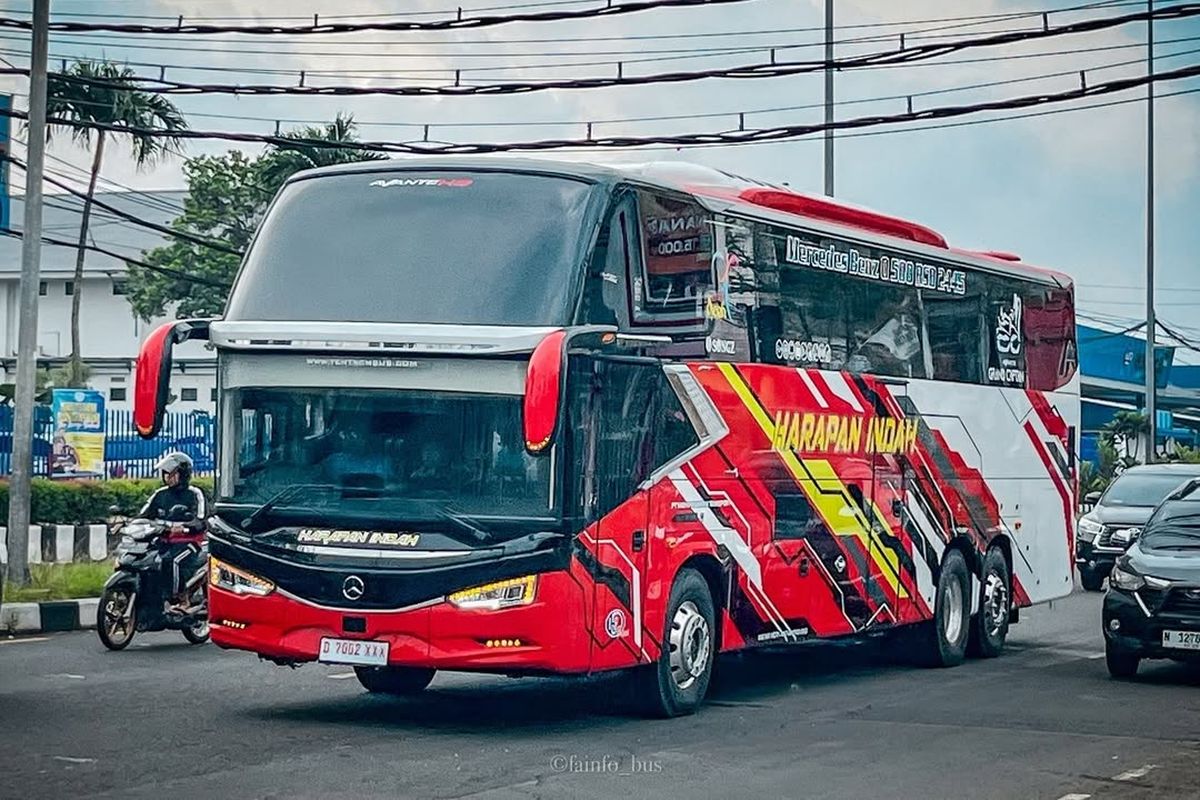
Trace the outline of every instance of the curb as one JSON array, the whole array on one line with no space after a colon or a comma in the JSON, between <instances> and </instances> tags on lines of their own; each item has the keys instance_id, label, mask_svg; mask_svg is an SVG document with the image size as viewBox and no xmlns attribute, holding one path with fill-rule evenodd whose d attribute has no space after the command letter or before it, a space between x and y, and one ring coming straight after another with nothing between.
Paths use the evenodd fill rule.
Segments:
<instances>
[{"instance_id":1,"label":"curb","mask_svg":"<svg viewBox=\"0 0 1200 800\"><path fill-rule=\"evenodd\" d=\"M99 601L99 597L67 600L23 603L4 603L0 610L0 633L42 633L94 629Z\"/></svg>"},{"instance_id":2,"label":"curb","mask_svg":"<svg viewBox=\"0 0 1200 800\"><path fill-rule=\"evenodd\" d=\"M80 525L30 524L27 535L29 563L63 563L95 561L104 561L110 552L108 526L100 524ZM7 562L7 529L0 525L0 558Z\"/></svg>"}]
</instances>

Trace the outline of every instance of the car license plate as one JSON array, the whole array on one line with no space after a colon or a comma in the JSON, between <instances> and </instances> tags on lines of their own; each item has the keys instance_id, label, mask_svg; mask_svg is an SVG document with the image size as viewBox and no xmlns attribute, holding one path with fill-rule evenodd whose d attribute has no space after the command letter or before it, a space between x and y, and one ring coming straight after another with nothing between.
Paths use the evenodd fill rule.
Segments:
<instances>
[{"instance_id":1,"label":"car license plate","mask_svg":"<svg viewBox=\"0 0 1200 800\"><path fill-rule=\"evenodd\" d=\"M1163 632L1163 647L1177 649L1200 650L1200 632L1196 632L1165 630Z\"/></svg>"},{"instance_id":2,"label":"car license plate","mask_svg":"<svg viewBox=\"0 0 1200 800\"><path fill-rule=\"evenodd\" d=\"M318 657L318 662L329 663L386 666L388 662L389 644L385 642L328 638L322 637Z\"/></svg>"}]
</instances>

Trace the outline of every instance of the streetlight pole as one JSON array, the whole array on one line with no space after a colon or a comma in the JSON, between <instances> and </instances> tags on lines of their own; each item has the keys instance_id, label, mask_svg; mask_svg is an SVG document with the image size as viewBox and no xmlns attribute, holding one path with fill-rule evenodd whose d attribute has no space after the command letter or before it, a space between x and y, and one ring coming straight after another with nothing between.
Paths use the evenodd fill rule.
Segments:
<instances>
[{"instance_id":1,"label":"streetlight pole","mask_svg":"<svg viewBox=\"0 0 1200 800\"><path fill-rule=\"evenodd\" d=\"M1155 207L1154 116L1155 94L1154 81L1147 82L1147 163L1146 240L1146 322L1145 383L1146 411L1149 424L1146 463L1155 462L1157 441L1155 340L1156 322L1154 302L1155 242ZM1147 75L1154 76L1154 55L1153 18L1147 19ZM1153 0L1147 0L1147 10L1153 12Z\"/></svg>"},{"instance_id":2,"label":"streetlight pole","mask_svg":"<svg viewBox=\"0 0 1200 800\"><path fill-rule=\"evenodd\" d=\"M42 186L46 132L48 29L50 0L34 0L28 121L26 179L22 241L22 267L19 294L19 325L12 449L12 472L9 490L8 549L13 583L24 586L29 580L28 559L31 481L33 465L33 452L35 385L35 357L38 327L39 278L42 222Z\"/></svg>"},{"instance_id":3,"label":"streetlight pole","mask_svg":"<svg viewBox=\"0 0 1200 800\"><path fill-rule=\"evenodd\" d=\"M826 0L825 9L825 57L826 65L824 73L825 81L825 120L826 128L824 132L824 193L831 198L834 194L834 133L831 127L834 120L833 98L834 86L834 76L832 64L834 57L834 0Z\"/></svg>"}]
</instances>

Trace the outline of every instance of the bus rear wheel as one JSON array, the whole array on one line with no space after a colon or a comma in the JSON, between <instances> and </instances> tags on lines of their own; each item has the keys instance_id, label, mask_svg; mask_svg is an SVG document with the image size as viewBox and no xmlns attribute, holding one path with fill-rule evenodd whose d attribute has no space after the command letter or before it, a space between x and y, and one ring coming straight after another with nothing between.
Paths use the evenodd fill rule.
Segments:
<instances>
[{"instance_id":1,"label":"bus rear wheel","mask_svg":"<svg viewBox=\"0 0 1200 800\"><path fill-rule=\"evenodd\" d=\"M937 586L934 619L925 624L918 658L921 663L930 667L947 667L959 665L965 658L970 626L970 577L965 559L959 550L949 550L944 558Z\"/></svg>"},{"instance_id":2,"label":"bus rear wheel","mask_svg":"<svg viewBox=\"0 0 1200 800\"><path fill-rule=\"evenodd\" d=\"M997 547L991 547L984 558L981 571L980 604L979 611L972 620L968 650L970 654L978 657L991 658L998 656L1003 649L1009 628L1011 609L1011 581L1008 563L1002 551Z\"/></svg>"},{"instance_id":3,"label":"bus rear wheel","mask_svg":"<svg viewBox=\"0 0 1200 800\"><path fill-rule=\"evenodd\" d=\"M368 692L398 696L412 695L423 691L431 682L437 670L430 668L404 667L355 667L355 673L359 682Z\"/></svg>"},{"instance_id":4,"label":"bus rear wheel","mask_svg":"<svg viewBox=\"0 0 1200 800\"><path fill-rule=\"evenodd\" d=\"M699 573L691 569L684 569L679 574L672 588L662 639L663 646L655 664L640 668L633 675L638 704L644 712L652 716L665 718L693 714L704 700L711 680L717 643L714 605L708 584Z\"/></svg>"}]
</instances>

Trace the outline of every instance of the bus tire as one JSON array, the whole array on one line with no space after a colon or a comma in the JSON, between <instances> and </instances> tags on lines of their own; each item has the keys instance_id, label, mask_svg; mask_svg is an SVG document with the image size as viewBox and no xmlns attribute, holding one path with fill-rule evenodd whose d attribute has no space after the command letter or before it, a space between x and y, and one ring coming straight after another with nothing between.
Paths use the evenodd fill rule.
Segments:
<instances>
[{"instance_id":1,"label":"bus tire","mask_svg":"<svg viewBox=\"0 0 1200 800\"><path fill-rule=\"evenodd\" d=\"M961 552L952 549L947 551L940 573L937 588L934 619L927 623L920 648L919 662L930 667L949 667L958 665L965 659L970 623L970 577L965 560Z\"/></svg>"},{"instance_id":2,"label":"bus tire","mask_svg":"<svg viewBox=\"0 0 1200 800\"><path fill-rule=\"evenodd\" d=\"M661 653L654 664L639 668L633 673L637 704L647 715L664 718L693 714L703 701L711 681L715 656L716 640L714 605L708 584L696 570L684 569L678 575L672 588L664 624Z\"/></svg>"},{"instance_id":3,"label":"bus tire","mask_svg":"<svg viewBox=\"0 0 1200 800\"><path fill-rule=\"evenodd\" d=\"M368 692L398 696L404 696L419 693L429 685L437 671L431 668L397 667L355 667L355 674L359 682Z\"/></svg>"},{"instance_id":4,"label":"bus tire","mask_svg":"<svg viewBox=\"0 0 1200 800\"><path fill-rule=\"evenodd\" d=\"M970 655L983 658L994 658L1002 652L1009 628L1012 607L1010 570L1003 552L997 547L991 547L982 562L979 611L972 619L968 649Z\"/></svg>"}]
</instances>

